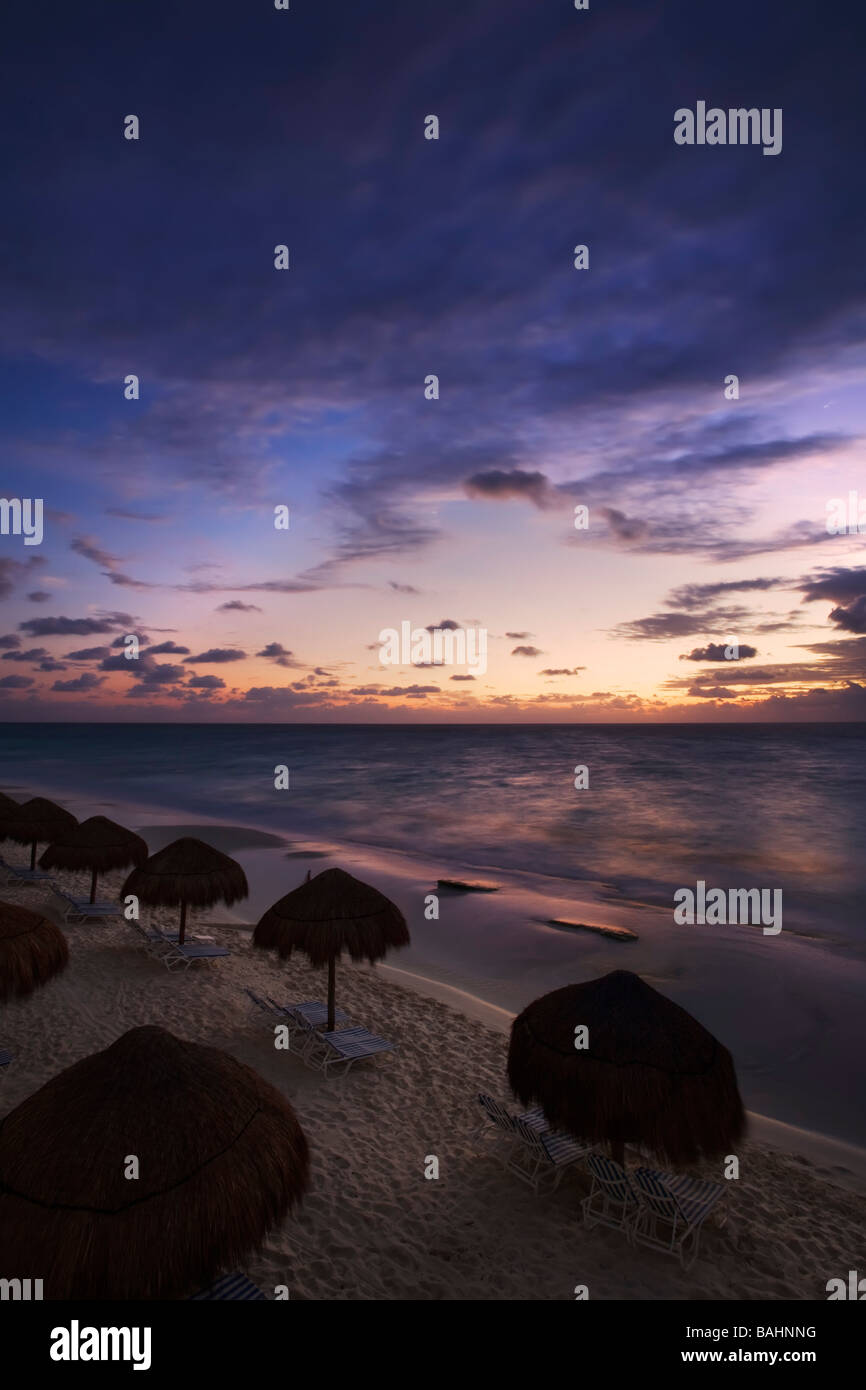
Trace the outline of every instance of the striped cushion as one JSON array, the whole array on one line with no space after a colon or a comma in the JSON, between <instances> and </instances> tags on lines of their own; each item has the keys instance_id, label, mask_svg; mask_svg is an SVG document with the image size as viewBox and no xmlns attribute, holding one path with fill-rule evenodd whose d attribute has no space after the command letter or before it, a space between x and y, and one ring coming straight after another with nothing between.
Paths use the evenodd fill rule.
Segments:
<instances>
[{"instance_id":1,"label":"striped cushion","mask_svg":"<svg viewBox=\"0 0 866 1390\"><path fill-rule=\"evenodd\" d=\"M95 914L104 913L121 914L121 906L103 901L99 901L92 903L88 900L76 898L59 889L54 888L55 894L64 900L77 910Z\"/></svg>"},{"instance_id":2,"label":"striped cushion","mask_svg":"<svg viewBox=\"0 0 866 1390\"><path fill-rule=\"evenodd\" d=\"M541 1132L547 1131L551 1128L546 1118L542 1107L538 1106L531 1110L522 1114L518 1118L532 1128Z\"/></svg>"},{"instance_id":3,"label":"striped cushion","mask_svg":"<svg viewBox=\"0 0 866 1390\"><path fill-rule=\"evenodd\" d=\"M242 1273L235 1272L220 1278L208 1288L192 1296L191 1301L229 1300L240 1301L266 1300L266 1295Z\"/></svg>"},{"instance_id":4,"label":"striped cushion","mask_svg":"<svg viewBox=\"0 0 866 1390\"><path fill-rule=\"evenodd\" d=\"M483 1093L478 1093L479 1102L494 1125L506 1132L510 1133L514 1130L515 1122L513 1118L504 1107L492 1097Z\"/></svg>"},{"instance_id":5,"label":"striped cushion","mask_svg":"<svg viewBox=\"0 0 866 1390\"><path fill-rule=\"evenodd\" d=\"M539 1135L542 1144L548 1156L557 1166L575 1161L587 1154L587 1146L575 1142L571 1137L557 1132L552 1131L548 1133Z\"/></svg>"},{"instance_id":6,"label":"striped cushion","mask_svg":"<svg viewBox=\"0 0 866 1390\"><path fill-rule=\"evenodd\" d=\"M635 1179L642 1194L651 1199L655 1199L660 1211L669 1210L676 1204L673 1194L668 1185L668 1177L654 1170L641 1167L636 1170Z\"/></svg>"},{"instance_id":7,"label":"striped cushion","mask_svg":"<svg viewBox=\"0 0 866 1390\"><path fill-rule=\"evenodd\" d=\"M690 1178L682 1175L662 1174L650 1169L641 1168L636 1171L636 1178L642 1192L655 1212L671 1220L678 1216L690 1228L701 1223L722 1194L723 1188L715 1182Z\"/></svg>"},{"instance_id":8,"label":"striped cushion","mask_svg":"<svg viewBox=\"0 0 866 1390\"><path fill-rule=\"evenodd\" d=\"M309 1001L299 1004L286 1006L286 1010L292 1013L309 1026L315 1026L328 1021L328 1010L326 1004L315 1001ZM335 1022L347 1022L347 1015L339 1009L335 1009Z\"/></svg>"},{"instance_id":9,"label":"striped cushion","mask_svg":"<svg viewBox=\"0 0 866 1390\"><path fill-rule=\"evenodd\" d=\"M683 1176L671 1176L666 1179L668 1188L673 1195L683 1217L689 1226L697 1225L704 1220L723 1194L725 1187L713 1181L696 1179Z\"/></svg>"},{"instance_id":10,"label":"striped cushion","mask_svg":"<svg viewBox=\"0 0 866 1390\"><path fill-rule=\"evenodd\" d=\"M386 1050L394 1050L394 1045L369 1033L366 1029L360 1027L336 1032L325 1032L318 1034L342 1057L356 1059Z\"/></svg>"},{"instance_id":11,"label":"striped cushion","mask_svg":"<svg viewBox=\"0 0 866 1390\"><path fill-rule=\"evenodd\" d=\"M514 1123L516 1131L527 1146L540 1157L546 1159L557 1167L567 1164L582 1156L584 1151L570 1136L552 1131L541 1133L528 1125L521 1119L515 1119Z\"/></svg>"},{"instance_id":12,"label":"striped cushion","mask_svg":"<svg viewBox=\"0 0 866 1390\"><path fill-rule=\"evenodd\" d=\"M9 1065L14 1059L14 1054L6 1050L0 1050L0 1068Z\"/></svg>"},{"instance_id":13,"label":"striped cushion","mask_svg":"<svg viewBox=\"0 0 866 1390\"><path fill-rule=\"evenodd\" d=\"M592 1174L604 1189L608 1196L624 1204L629 1204L637 1200L629 1173L612 1159L598 1153L589 1155L587 1162Z\"/></svg>"}]
</instances>

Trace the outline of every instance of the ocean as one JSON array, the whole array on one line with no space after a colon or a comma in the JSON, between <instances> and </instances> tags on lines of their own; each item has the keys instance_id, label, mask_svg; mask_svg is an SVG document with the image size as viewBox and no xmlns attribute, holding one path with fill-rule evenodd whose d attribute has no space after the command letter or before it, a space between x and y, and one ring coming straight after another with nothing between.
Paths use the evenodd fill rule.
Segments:
<instances>
[{"instance_id":1,"label":"ocean","mask_svg":"<svg viewBox=\"0 0 866 1390\"><path fill-rule=\"evenodd\" d=\"M732 1051L746 1106L760 1115L866 1146L866 1112L851 1100L866 1088L861 1018L866 994L866 816L866 726L410 726L10 724L0 727L1 789L10 794L53 795L77 815L105 814L144 832L152 851L182 833L198 833L241 860L251 889L234 918L250 924L310 871L337 864L379 887L401 907L410 925L411 945L388 959L387 967L438 981L514 1013L549 989L623 968L633 970L696 1015ZM673 912L675 891L704 881L708 888L758 888L783 894L783 931L765 935L759 925L677 925ZM424 907L439 878L495 879L500 892L440 894L438 916L429 918ZM629 927L638 937L626 944L552 923L565 920ZM288 769L288 788L274 788L279 768Z\"/></svg>"},{"instance_id":2,"label":"ocean","mask_svg":"<svg viewBox=\"0 0 866 1390\"><path fill-rule=\"evenodd\" d=\"M94 724L0 724L2 789L47 791L141 809L141 815L175 811L180 819L216 818L284 835L401 850L471 870L517 869L561 881L598 883L608 900L670 906L676 889L702 880L715 887L761 887L783 891L786 927L858 949L866 945L863 921L866 883L866 725L636 726L385 726ZM289 771L289 788L275 791L275 767ZM575 789L575 768L587 768L588 788Z\"/></svg>"}]
</instances>

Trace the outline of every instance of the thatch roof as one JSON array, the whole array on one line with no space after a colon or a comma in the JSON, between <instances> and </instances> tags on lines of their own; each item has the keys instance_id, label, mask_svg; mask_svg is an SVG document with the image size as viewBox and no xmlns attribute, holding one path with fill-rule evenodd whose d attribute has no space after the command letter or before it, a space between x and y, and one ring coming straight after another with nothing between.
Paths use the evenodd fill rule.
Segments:
<instances>
[{"instance_id":1,"label":"thatch roof","mask_svg":"<svg viewBox=\"0 0 866 1390\"><path fill-rule=\"evenodd\" d=\"M175 906L184 903L194 906L209 906L219 901L229 905L248 896L248 885L244 871L236 861L198 839L189 837L176 840L148 858L145 863L131 872L121 889L120 897L135 894L143 903L153 906Z\"/></svg>"},{"instance_id":2,"label":"thatch roof","mask_svg":"<svg viewBox=\"0 0 866 1390\"><path fill-rule=\"evenodd\" d=\"M284 1096L252 1070L218 1049L181 1040L158 1027L139 1027L126 1033L108 1048L65 1069L0 1121L0 1218L4 1270L39 1270L46 1299L168 1299L184 1297L211 1280L220 1268L241 1263L284 1218L308 1187L308 1146L297 1117ZM128 1154L139 1158L139 1179L124 1177Z\"/></svg>"},{"instance_id":3,"label":"thatch roof","mask_svg":"<svg viewBox=\"0 0 866 1390\"><path fill-rule=\"evenodd\" d=\"M8 999L25 997L65 968L68 962L68 946L65 936L55 923L35 912L7 902L0 902L0 1003Z\"/></svg>"},{"instance_id":4,"label":"thatch roof","mask_svg":"<svg viewBox=\"0 0 866 1390\"><path fill-rule=\"evenodd\" d=\"M266 949L275 948L284 959L297 949L305 952L314 966L321 966L345 950L354 961L382 959L390 949L409 945L410 937L405 919L398 907L376 889L338 868L330 868L308 880L274 904L261 918L253 933L253 944Z\"/></svg>"},{"instance_id":5,"label":"thatch roof","mask_svg":"<svg viewBox=\"0 0 866 1390\"><path fill-rule=\"evenodd\" d=\"M20 804L8 813L4 812L0 821L0 835L22 844L29 844L39 841L50 841L74 829L78 822L72 814L48 799L37 797Z\"/></svg>"},{"instance_id":6,"label":"thatch roof","mask_svg":"<svg viewBox=\"0 0 866 1390\"><path fill-rule=\"evenodd\" d=\"M102 816L94 816L84 821L52 842L39 858L39 865L45 869L87 870L105 872L134 865L141 866L148 858L148 849L145 841L133 832Z\"/></svg>"},{"instance_id":7,"label":"thatch roof","mask_svg":"<svg viewBox=\"0 0 866 1390\"><path fill-rule=\"evenodd\" d=\"M615 971L602 978L556 990L532 1003L513 1021L507 1071L512 1089L524 1105L541 1104L549 1124L588 1141L643 1144L674 1165L727 1153L745 1130L745 1117L731 1054L695 1018L630 971ZM588 1027L588 1049L575 1048L575 1030L580 1024Z\"/></svg>"}]
</instances>

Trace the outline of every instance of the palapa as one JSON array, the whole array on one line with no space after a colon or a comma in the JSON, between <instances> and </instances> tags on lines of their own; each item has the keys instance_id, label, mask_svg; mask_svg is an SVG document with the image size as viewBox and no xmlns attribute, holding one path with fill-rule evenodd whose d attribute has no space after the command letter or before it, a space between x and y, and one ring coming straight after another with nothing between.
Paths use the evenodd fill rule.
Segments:
<instances>
[{"instance_id":1,"label":"palapa","mask_svg":"<svg viewBox=\"0 0 866 1390\"><path fill-rule=\"evenodd\" d=\"M132 866L141 866L148 858L147 844L140 836L103 816L94 816L82 822L50 844L39 859L40 867L48 870L57 868L72 871L87 870L91 872L90 903L95 902L98 874Z\"/></svg>"},{"instance_id":2,"label":"palapa","mask_svg":"<svg viewBox=\"0 0 866 1390\"><path fill-rule=\"evenodd\" d=\"M241 1263L302 1197L309 1184L309 1146L289 1101L254 1071L216 1048L184 1041L159 1027L131 1029L110 1046L62 1071L0 1121L0 1224L3 1268L40 1271L46 1299L171 1299L185 1297L212 1280L221 1269ZM133 1155L137 1161L137 1178L128 1176Z\"/></svg>"},{"instance_id":3,"label":"palapa","mask_svg":"<svg viewBox=\"0 0 866 1390\"><path fill-rule=\"evenodd\" d=\"M31 846L31 870L35 869L37 843L56 839L72 830L78 823L73 815L55 803L45 798L37 797L19 805L13 810L3 813L0 819L0 838L8 838L17 843Z\"/></svg>"},{"instance_id":4,"label":"palapa","mask_svg":"<svg viewBox=\"0 0 866 1390\"><path fill-rule=\"evenodd\" d=\"M261 918L253 933L253 945L265 949L276 949L281 958L289 958L294 950L305 952L314 967L329 966L328 1003L328 1028L333 1031L335 1020L335 968L337 959L345 950L354 961L368 960L371 964L384 957L390 950L408 945L410 941L408 926L400 909L378 890L339 868L330 868L306 881L272 905Z\"/></svg>"},{"instance_id":5,"label":"palapa","mask_svg":"<svg viewBox=\"0 0 866 1390\"><path fill-rule=\"evenodd\" d=\"M54 922L34 911L6 902L0 902L0 1001L5 1003L8 999L25 997L63 970L68 962L68 944L63 933Z\"/></svg>"},{"instance_id":6,"label":"palapa","mask_svg":"<svg viewBox=\"0 0 866 1390\"><path fill-rule=\"evenodd\" d=\"M513 1022L508 1058L508 1077L512 1089L523 1105L541 1105L549 1125L589 1142L608 1142L621 1162L626 1142L640 1144L676 1166L728 1153L745 1131L745 1115L731 1055L695 1018L630 971L616 971L595 980L558 989L531 1003ZM586 1027L586 1048L575 1030Z\"/></svg>"},{"instance_id":7,"label":"palapa","mask_svg":"<svg viewBox=\"0 0 866 1390\"><path fill-rule=\"evenodd\" d=\"M121 899L133 894L149 906L181 906L179 942L184 943L187 907L211 906L220 900L228 906L248 896L248 883L242 867L227 855L196 838L185 837L171 843L151 856L128 876L120 892Z\"/></svg>"}]
</instances>

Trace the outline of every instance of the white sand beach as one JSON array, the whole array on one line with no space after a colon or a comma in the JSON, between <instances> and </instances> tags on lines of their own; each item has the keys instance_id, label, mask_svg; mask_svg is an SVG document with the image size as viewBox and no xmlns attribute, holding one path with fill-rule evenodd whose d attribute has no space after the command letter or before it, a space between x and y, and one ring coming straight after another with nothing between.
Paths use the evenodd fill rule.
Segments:
<instances>
[{"instance_id":1,"label":"white sand beach","mask_svg":"<svg viewBox=\"0 0 866 1390\"><path fill-rule=\"evenodd\" d=\"M479 1123L478 1090L509 1100L505 1071L509 1010L417 972L398 955L380 967L339 965L336 1001L350 1016L396 1044L398 1052L357 1065L347 1077L326 1080L291 1053L276 1050L268 1022L252 1012L245 985L283 1001L324 997L325 977L294 957L287 966L253 948L239 916L216 907L209 916L194 914L189 931L201 926L232 951L229 957L173 975L144 953L130 924L67 927L71 958L66 972L29 998L0 1010L0 1044L17 1054L0 1095L2 1115L60 1070L142 1023L159 1024L181 1037L218 1046L254 1068L284 1093L297 1111L312 1151L312 1186L302 1208L250 1258L245 1271L267 1291L285 1283L292 1299L473 1300L572 1299L579 1284L595 1299L826 1299L826 1280L866 1267L866 1154L856 1148L752 1117L750 1138L740 1148L741 1174L728 1193L729 1220L723 1230L707 1226L697 1264L687 1273L670 1256L631 1246L618 1231L582 1225L580 1203L590 1187L581 1169L567 1174L557 1192L536 1197L471 1136ZM0 895L58 919L57 902L44 887L15 886ZM100 896L112 897L124 879L120 872L103 879ZM88 875L57 874L65 886L85 890ZM614 953L633 949L589 938L590 949ZM431 1154L439 1159L439 1179L425 1179L425 1162ZM281 891L303 878L303 860L296 861ZM173 927L176 914L160 909L158 921ZM273 851L254 849L239 855L249 871L249 857ZM7 856L23 863L24 853L11 848Z\"/></svg>"}]
</instances>

